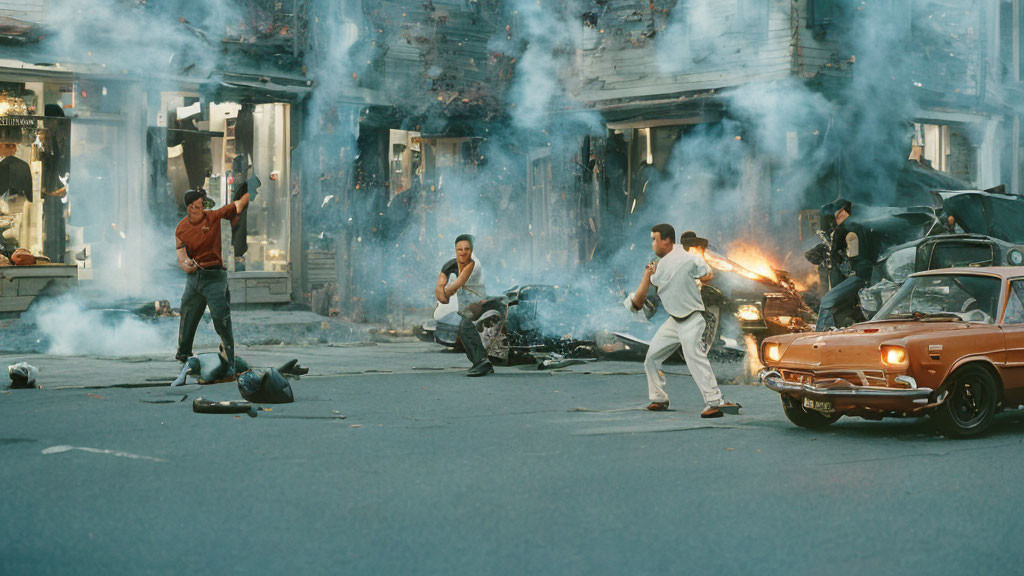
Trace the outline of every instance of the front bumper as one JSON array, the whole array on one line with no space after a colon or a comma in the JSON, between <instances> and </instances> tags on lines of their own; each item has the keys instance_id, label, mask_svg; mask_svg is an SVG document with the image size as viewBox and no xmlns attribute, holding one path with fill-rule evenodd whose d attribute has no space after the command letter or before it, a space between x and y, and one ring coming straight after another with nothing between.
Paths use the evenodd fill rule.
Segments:
<instances>
[{"instance_id":1,"label":"front bumper","mask_svg":"<svg viewBox=\"0 0 1024 576\"><path fill-rule=\"evenodd\" d=\"M910 388L895 388L855 385L846 380L836 379L827 383L814 384L785 381L778 371L766 368L760 371L758 376L761 383L770 390L785 394L856 402L859 398L867 401L888 399L902 401L910 401L914 404L927 404L934 390L928 388L918 388L912 378L903 378Z\"/></svg>"}]
</instances>

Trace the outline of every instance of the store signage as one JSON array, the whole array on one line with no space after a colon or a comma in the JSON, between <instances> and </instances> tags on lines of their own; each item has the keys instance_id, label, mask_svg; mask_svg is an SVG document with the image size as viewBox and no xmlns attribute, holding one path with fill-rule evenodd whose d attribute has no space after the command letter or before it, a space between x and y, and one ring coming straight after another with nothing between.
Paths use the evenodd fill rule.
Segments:
<instances>
[{"instance_id":1,"label":"store signage","mask_svg":"<svg viewBox=\"0 0 1024 576\"><path fill-rule=\"evenodd\" d=\"M31 117L17 116L0 116L0 127L8 127L12 126L23 127L36 127L36 119Z\"/></svg>"}]
</instances>

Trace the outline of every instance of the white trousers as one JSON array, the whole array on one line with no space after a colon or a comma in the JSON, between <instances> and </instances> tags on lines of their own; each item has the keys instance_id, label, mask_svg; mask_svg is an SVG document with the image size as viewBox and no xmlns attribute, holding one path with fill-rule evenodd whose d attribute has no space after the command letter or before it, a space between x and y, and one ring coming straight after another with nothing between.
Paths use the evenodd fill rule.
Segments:
<instances>
[{"instance_id":1,"label":"white trousers","mask_svg":"<svg viewBox=\"0 0 1024 576\"><path fill-rule=\"evenodd\" d=\"M664 389L666 380L661 370L664 362L681 347L686 364L703 397L706 408L719 405L722 401L722 395L711 367L702 339L706 324L702 314L695 312L681 322L670 317L658 330L652 340L644 362L644 367L649 385L649 397L652 402L667 402L669 398Z\"/></svg>"}]
</instances>

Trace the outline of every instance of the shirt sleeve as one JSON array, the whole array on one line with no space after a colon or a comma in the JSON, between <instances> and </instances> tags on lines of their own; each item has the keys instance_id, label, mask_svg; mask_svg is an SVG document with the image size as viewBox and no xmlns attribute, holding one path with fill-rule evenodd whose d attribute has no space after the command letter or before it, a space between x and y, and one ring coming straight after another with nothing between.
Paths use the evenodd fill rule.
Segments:
<instances>
[{"instance_id":1,"label":"shirt sleeve","mask_svg":"<svg viewBox=\"0 0 1024 576\"><path fill-rule=\"evenodd\" d=\"M444 264L441 269L442 273L448 276L452 274L458 274L458 265L457 260L453 258Z\"/></svg>"},{"instance_id":2,"label":"shirt sleeve","mask_svg":"<svg viewBox=\"0 0 1024 576\"><path fill-rule=\"evenodd\" d=\"M211 214L215 220L230 218L234 218L237 214L237 210L235 205L233 202L229 202L217 210L211 212Z\"/></svg>"},{"instance_id":3,"label":"shirt sleeve","mask_svg":"<svg viewBox=\"0 0 1024 576\"><path fill-rule=\"evenodd\" d=\"M711 271L709 266L704 259L696 256L690 255L692 258L691 277L695 279L699 279L710 274Z\"/></svg>"},{"instance_id":4,"label":"shirt sleeve","mask_svg":"<svg viewBox=\"0 0 1024 576\"><path fill-rule=\"evenodd\" d=\"M663 271L663 267L659 265L652 276L651 274L650 280L651 284L656 287L661 284L664 275L662 271Z\"/></svg>"}]
</instances>

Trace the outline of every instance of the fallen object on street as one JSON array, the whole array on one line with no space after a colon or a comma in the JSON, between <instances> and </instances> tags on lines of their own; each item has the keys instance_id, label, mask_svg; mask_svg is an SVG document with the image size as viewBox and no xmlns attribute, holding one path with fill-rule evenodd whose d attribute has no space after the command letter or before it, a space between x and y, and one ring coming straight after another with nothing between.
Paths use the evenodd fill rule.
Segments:
<instances>
[{"instance_id":1,"label":"fallen object on street","mask_svg":"<svg viewBox=\"0 0 1024 576\"><path fill-rule=\"evenodd\" d=\"M217 414L246 414L254 419L257 415L257 408L248 402L228 401L213 402L201 397L197 397L193 402L192 408L194 413Z\"/></svg>"},{"instance_id":2,"label":"fallen object on street","mask_svg":"<svg viewBox=\"0 0 1024 576\"><path fill-rule=\"evenodd\" d=\"M293 392L286 378L277 370L277 369L271 368L266 370L258 369L252 369L238 377L238 389L243 398L250 402L259 403L290 403L294 402Z\"/></svg>"},{"instance_id":3,"label":"fallen object on street","mask_svg":"<svg viewBox=\"0 0 1024 576\"><path fill-rule=\"evenodd\" d=\"M10 388L15 389L29 389L37 387L35 383L38 372L37 368L25 362L20 362L9 366L9 373L11 381Z\"/></svg>"}]
</instances>

